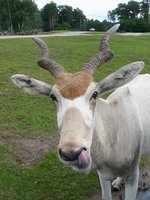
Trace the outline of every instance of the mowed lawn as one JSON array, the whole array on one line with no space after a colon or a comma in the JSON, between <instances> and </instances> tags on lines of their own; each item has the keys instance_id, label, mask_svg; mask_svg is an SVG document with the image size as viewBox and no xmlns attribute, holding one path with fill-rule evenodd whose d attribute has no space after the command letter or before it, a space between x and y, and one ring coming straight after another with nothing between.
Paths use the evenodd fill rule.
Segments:
<instances>
[{"instance_id":1,"label":"mowed lawn","mask_svg":"<svg viewBox=\"0 0 150 200\"><path fill-rule=\"evenodd\" d=\"M13 85L10 80L11 75L21 73L52 84L54 83L54 79L51 74L37 66L37 62L41 55L41 51L31 39L8 39L4 40L0 40L0 199L7 200L83 200L91 197L99 191L99 183L97 175L95 172L88 174L76 174L72 169L64 167L58 160L57 155L54 151L50 151L44 155L40 161L28 165L21 162L20 157L22 151L17 148L11 141L17 140L16 138L23 138L28 141L51 137L57 133L56 114L55 109L50 99L42 96L34 96L24 93ZM91 34L86 36L64 37L52 37L43 39L49 46L52 58L63 65L69 72L75 72L79 70L84 62L99 50L99 40L103 34ZM145 62L145 68L142 73L150 73L150 36L146 35L140 36L124 36L114 35L110 42L110 46L114 53L114 58L102 66L94 75L95 82L100 80L117 69L129 63L140 60Z\"/></svg>"}]
</instances>

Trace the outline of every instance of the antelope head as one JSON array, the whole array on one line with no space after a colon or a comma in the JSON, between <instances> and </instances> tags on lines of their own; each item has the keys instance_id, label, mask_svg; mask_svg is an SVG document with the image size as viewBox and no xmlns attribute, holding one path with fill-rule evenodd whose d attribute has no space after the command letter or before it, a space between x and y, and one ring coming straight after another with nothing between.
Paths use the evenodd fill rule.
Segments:
<instances>
[{"instance_id":1,"label":"antelope head","mask_svg":"<svg viewBox=\"0 0 150 200\"><path fill-rule=\"evenodd\" d=\"M60 134L60 139L58 149L58 154L60 159L64 164L72 167L78 171L85 171L89 169L91 165L92 161L91 156L91 148L94 124L94 115L96 107L97 100L99 96L105 92L116 88L125 84L131 80L140 72L143 67L143 62L136 62L125 66L107 77L103 80L98 83L94 82L92 76L95 71L104 63L113 58L113 54L109 47L108 42L113 33L115 33L118 29L119 25L116 25L109 29L106 33L102 39L100 45L100 51L94 56L85 63L80 71L74 74L68 73L64 68L64 67L57 63L53 60L49 58L49 53L47 45L39 38L32 38L40 47L42 51L42 58L38 61L38 65L43 68L49 71L56 79L55 84L52 86L48 84L38 80L20 74L14 75L11 78L14 84L26 91L28 93L44 95L50 97L53 101L56 107L57 113L57 122Z\"/></svg>"}]
</instances>

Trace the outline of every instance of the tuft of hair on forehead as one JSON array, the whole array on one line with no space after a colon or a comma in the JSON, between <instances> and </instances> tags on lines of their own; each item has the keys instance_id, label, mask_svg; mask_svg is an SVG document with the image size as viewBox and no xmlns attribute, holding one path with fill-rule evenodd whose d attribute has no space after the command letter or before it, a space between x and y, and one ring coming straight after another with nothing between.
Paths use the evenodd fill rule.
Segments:
<instances>
[{"instance_id":1,"label":"tuft of hair on forehead","mask_svg":"<svg viewBox=\"0 0 150 200\"><path fill-rule=\"evenodd\" d=\"M74 74L68 73L64 73L60 75L56 78L56 84L59 91L61 95L65 98L71 99L72 100L78 97L83 95L86 91L88 87L92 81L93 79L91 75L87 73L83 72L78 72Z\"/></svg>"}]
</instances>

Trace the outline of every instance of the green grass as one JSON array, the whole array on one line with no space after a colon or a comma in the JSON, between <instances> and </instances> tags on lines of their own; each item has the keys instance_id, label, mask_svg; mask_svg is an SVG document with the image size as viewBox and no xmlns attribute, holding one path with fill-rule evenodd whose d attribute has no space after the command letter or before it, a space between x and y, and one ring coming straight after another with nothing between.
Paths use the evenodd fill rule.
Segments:
<instances>
[{"instance_id":1,"label":"green grass","mask_svg":"<svg viewBox=\"0 0 150 200\"><path fill-rule=\"evenodd\" d=\"M18 73L21 73L52 84L54 83L54 78L47 72L38 67L36 63L41 54L40 50L31 39L9 39L7 40L0 40L0 103L1 107L0 118L0 128L1 132L10 131L18 133L27 138L34 138L47 136L55 133L57 128L56 121L56 116L55 109L50 99L44 97L34 96L24 93L13 85L10 80L11 75ZM99 184L97 174L92 172L90 175L85 175L77 174L69 168L65 168L59 161L56 154L50 152L40 163L34 166L30 167L21 166L17 161L18 155L14 146L2 142L0 145L0 172L1 176L0 181L0 199L7 200L49 200L47 199L56 200L82 200L88 196L92 196L99 191ZM78 71L82 65L87 59L98 51L99 47L99 38L103 35L91 34L89 36L63 37L44 38L50 49L52 58L63 65L68 71L73 72ZM150 72L150 41L149 36L140 36L136 37L132 36L120 36L116 35L110 40L110 45L114 53L114 59L111 61L104 64L100 70L94 75L94 79L98 81L122 66L134 61L141 60L145 62L144 74Z\"/></svg>"},{"instance_id":2,"label":"green grass","mask_svg":"<svg viewBox=\"0 0 150 200\"><path fill-rule=\"evenodd\" d=\"M74 200L77 199L82 200L86 196L90 196L91 192L97 192L98 188L98 178L92 173L89 175L81 175L83 174L78 175L74 172L72 170L68 170L68 168L62 166L57 159L55 154L51 154L47 156L42 162L36 166L32 168L27 168L16 166L11 167L3 164L0 165L1 180L0 185L0 191L1 191L0 195L1 199L6 200L10 199L19 200L30 200L28 199L36 200L40 200L51 199L49 200L57 199L55 200L64 199L70 199Z\"/></svg>"},{"instance_id":3,"label":"green grass","mask_svg":"<svg viewBox=\"0 0 150 200\"><path fill-rule=\"evenodd\" d=\"M0 101L1 109L0 126L1 130L29 130L31 132L35 130L40 130L46 132L51 132L56 129L55 110L52 103L50 102L48 98L28 95L17 89L13 86L10 80L10 76L16 73L26 74L30 76L54 84L54 79L48 72L43 70L36 65L38 59L41 53L39 48L33 42L31 39L9 39L9 40L0 40L0 75L1 79L0 92ZM99 49L99 35L94 36L90 35L91 36L73 37L44 38L51 50L52 58L63 65L68 71L73 72L78 71L84 62ZM132 37L114 36L110 43L115 55L113 60L103 65L102 69L95 74L95 80L97 81L103 78L108 74L114 71L118 68L128 63L139 60L143 60L145 63L145 68L144 72L150 72L150 59L149 55L150 43L148 44L149 36Z\"/></svg>"}]
</instances>

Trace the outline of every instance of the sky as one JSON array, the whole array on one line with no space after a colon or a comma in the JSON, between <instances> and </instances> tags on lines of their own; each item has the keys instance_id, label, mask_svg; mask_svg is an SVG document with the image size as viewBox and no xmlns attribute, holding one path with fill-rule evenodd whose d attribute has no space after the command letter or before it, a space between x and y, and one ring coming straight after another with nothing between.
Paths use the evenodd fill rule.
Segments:
<instances>
[{"instance_id":1,"label":"sky","mask_svg":"<svg viewBox=\"0 0 150 200\"><path fill-rule=\"evenodd\" d=\"M107 14L109 10L112 10L116 8L119 3L126 3L130 0L53 0L57 5L68 5L73 7L74 9L77 8L81 9L88 19L97 19L100 21L104 21L102 20L107 19ZM39 9L43 8L46 4L51 2L52 0L35 0L35 2L37 5ZM142 0L135 0L139 2Z\"/></svg>"}]
</instances>

